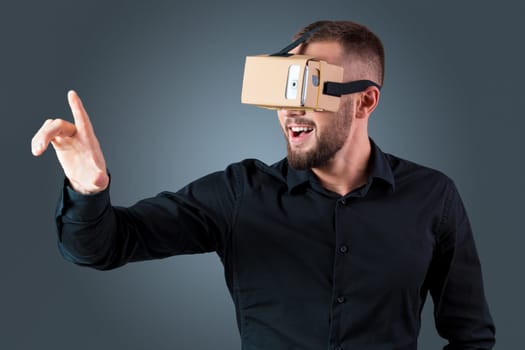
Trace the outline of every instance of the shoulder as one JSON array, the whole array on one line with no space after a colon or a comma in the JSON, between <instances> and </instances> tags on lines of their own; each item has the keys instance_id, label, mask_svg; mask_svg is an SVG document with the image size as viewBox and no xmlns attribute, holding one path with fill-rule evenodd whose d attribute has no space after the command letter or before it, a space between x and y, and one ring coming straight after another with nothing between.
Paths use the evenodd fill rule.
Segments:
<instances>
[{"instance_id":1,"label":"shoulder","mask_svg":"<svg viewBox=\"0 0 525 350\"><path fill-rule=\"evenodd\" d=\"M283 159L275 163L270 165L258 159L249 158L229 165L224 172L233 176L242 182L249 181L255 179L261 180L265 178L276 181L285 182L287 167L286 159Z\"/></svg>"},{"instance_id":2,"label":"shoulder","mask_svg":"<svg viewBox=\"0 0 525 350\"><path fill-rule=\"evenodd\" d=\"M447 175L441 171L394 155L387 153L383 153L392 171L395 180L396 188L410 187L409 188L417 187L423 190L440 190L446 192L455 187L453 180Z\"/></svg>"},{"instance_id":3,"label":"shoulder","mask_svg":"<svg viewBox=\"0 0 525 350\"><path fill-rule=\"evenodd\" d=\"M394 176L396 192L399 196L417 204L420 208L436 214L436 219L434 228L436 233L451 230L450 227L456 227L458 223L463 223L468 222L467 215L464 206L457 188L453 180L447 175L439 170L426 166L389 154L384 154L391 167Z\"/></svg>"},{"instance_id":4,"label":"shoulder","mask_svg":"<svg viewBox=\"0 0 525 350\"><path fill-rule=\"evenodd\" d=\"M274 164L269 165L258 159L245 159L228 165L225 169L213 172L203 176L189 183L185 188L201 188L205 189L221 187L225 185L228 187L237 188L242 187L248 182L259 181L264 178L274 179L278 181L285 181L284 175L286 170L285 159Z\"/></svg>"}]
</instances>

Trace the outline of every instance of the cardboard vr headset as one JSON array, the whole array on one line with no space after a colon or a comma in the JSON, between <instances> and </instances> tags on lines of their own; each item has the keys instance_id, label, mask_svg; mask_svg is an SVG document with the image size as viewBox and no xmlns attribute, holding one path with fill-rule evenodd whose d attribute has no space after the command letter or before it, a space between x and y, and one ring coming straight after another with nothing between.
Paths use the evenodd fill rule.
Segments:
<instances>
[{"instance_id":1,"label":"cardboard vr headset","mask_svg":"<svg viewBox=\"0 0 525 350\"><path fill-rule=\"evenodd\" d=\"M282 108L289 109L307 109L331 111L338 111L340 97L324 94L322 90L326 81L342 82L343 74L343 68L338 66L329 64L324 61L316 60L313 56L295 55L286 57L262 55L246 57L241 102L267 108L276 109Z\"/></svg>"},{"instance_id":2,"label":"cardboard vr headset","mask_svg":"<svg viewBox=\"0 0 525 350\"><path fill-rule=\"evenodd\" d=\"M361 80L343 83L343 68L326 62L307 55L290 55L289 51L309 38L318 28L307 33L277 53L270 55L246 56L242 90L241 103L251 104L270 109L291 109L325 111L334 112L338 110L341 95L365 90L369 86L381 87L377 84L368 80Z\"/></svg>"}]
</instances>

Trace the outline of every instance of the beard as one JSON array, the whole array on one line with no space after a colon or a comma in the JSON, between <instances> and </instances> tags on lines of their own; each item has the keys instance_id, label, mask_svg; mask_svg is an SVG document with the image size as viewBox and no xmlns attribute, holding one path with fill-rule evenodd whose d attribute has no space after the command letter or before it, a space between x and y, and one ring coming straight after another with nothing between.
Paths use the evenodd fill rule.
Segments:
<instances>
[{"instance_id":1,"label":"beard","mask_svg":"<svg viewBox=\"0 0 525 350\"><path fill-rule=\"evenodd\" d=\"M348 136L351 124L351 115L348 113L351 109L351 101L349 100L344 103L341 100L341 108L330 118L333 118L333 124L328 129L324 130L315 129L316 134L311 136L316 138L316 144L312 149L306 150L302 150L292 149L288 137L285 132L285 137L287 144L287 157L289 165L295 169L300 170L305 170L313 168L319 168L324 166L333 159L336 153L342 148L346 141ZM310 125L313 122L309 121Z\"/></svg>"}]
</instances>

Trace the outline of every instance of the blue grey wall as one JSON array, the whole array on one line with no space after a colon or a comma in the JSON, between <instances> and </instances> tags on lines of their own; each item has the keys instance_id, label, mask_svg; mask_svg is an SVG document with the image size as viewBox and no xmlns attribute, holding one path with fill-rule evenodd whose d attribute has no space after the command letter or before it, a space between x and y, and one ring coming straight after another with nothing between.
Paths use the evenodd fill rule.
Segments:
<instances>
[{"instance_id":1,"label":"blue grey wall","mask_svg":"<svg viewBox=\"0 0 525 350\"><path fill-rule=\"evenodd\" d=\"M30 153L30 138L46 117L70 117L65 97L68 89L75 88L84 100L102 144L112 176L112 199L115 204L127 205L165 189L175 190L192 180L248 156L272 162L284 157L284 145L275 113L239 104L244 56L269 52L282 48L297 29L317 19L350 19L367 25L383 39L387 54L387 69L381 104L371 119L371 135L384 150L444 171L456 181L470 214L484 270L486 292L498 329L498 350L521 347L524 304L523 258L524 232L522 223L524 188L523 184L524 78L523 20L524 6L518 1L459 2L387 1L196 1L35 1L3 1L0 8L0 98L2 170L1 232L0 349L240 349L232 303L227 292L219 259L214 254L171 258L159 261L132 264L111 272L98 272L68 264L61 259L56 248L53 213L63 176L52 151L35 160ZM425 309L420 349L437 349L442 342L433 329L430 302Z\"/></svg>"}]
</instances>

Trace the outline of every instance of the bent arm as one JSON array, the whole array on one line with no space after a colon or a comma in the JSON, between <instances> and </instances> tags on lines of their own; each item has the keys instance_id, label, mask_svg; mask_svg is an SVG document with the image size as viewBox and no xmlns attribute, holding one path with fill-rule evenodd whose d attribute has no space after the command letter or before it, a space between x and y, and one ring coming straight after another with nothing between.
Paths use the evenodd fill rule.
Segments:
<instances>
[{"instance_id":1,"label":"bent arm","mask_svg":"<svg viewBox=\"0 0 525 350\"><path fill-rule=\"evenodd\" d=\"M455 186L451 184L448 193L441 223L437 233L437 250L430 271L430 290L434 303L434 314L437 331L444 338L450 343L443 348L446 350L471 350L492 349L495 343L495 329L485 297L480 263L474 241L471 228L465 209Z\"/></svg>"},{"instance_id":2,"label":"bent arm","mask_svg":"<svg viewBox=\"0 0 525 350\"><path fill-rule=\"evenodd\" d=\"M164 192L154 197L142 200L128 208L112 206L110 201L109 188L96 194L84 195L76 192L68 186L64 186L56 214L59 250L66 260L82 265L104 270L116 268L128 262L163 258L168 256L216 251L221 255L223 243L229 233L236 206L236 184L231 168L223 172L214 173L196 181L177 192Z\"/></svg>"}]
</instances>

